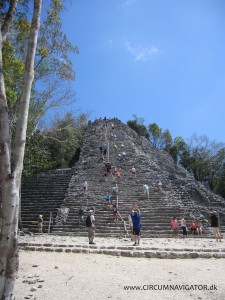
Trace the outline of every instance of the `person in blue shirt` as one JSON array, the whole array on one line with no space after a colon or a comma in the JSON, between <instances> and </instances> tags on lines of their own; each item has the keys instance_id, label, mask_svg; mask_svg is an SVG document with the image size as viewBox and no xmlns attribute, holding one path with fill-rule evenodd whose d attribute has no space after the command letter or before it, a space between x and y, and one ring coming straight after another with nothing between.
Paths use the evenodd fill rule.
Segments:
<instances>
[{"instance_id":1,"label":"person in blue shirt","mask_svg":"<svg viewBox=\"0 0 225 300\"><path fill-rule=\"evenodd\" d=\"M109 192L107 192L105 196L106 205L107 207L111 205L111 196Z\"/></svg>"},{"instance_id":2,"label":"person in blue shirt","mask_svg":"<svg viewBox=\"0 0 225 300\"><path fill-rule=\"evenodd\" d=\"M131 213L130 215L132 220L133 228L134 242L135 240L134 246L139 245L140 245L140 237L141 233L140 232L141 226L140 219L141 221L141 216L139 207L135 204L136 205L133 205L131 209Z\"/></svg>"}]
</instances>

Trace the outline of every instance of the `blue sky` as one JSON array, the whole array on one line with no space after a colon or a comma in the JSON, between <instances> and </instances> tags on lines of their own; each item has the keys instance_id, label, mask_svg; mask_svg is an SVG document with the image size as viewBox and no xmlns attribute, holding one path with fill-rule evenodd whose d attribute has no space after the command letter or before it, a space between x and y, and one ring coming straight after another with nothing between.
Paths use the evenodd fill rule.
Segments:
<instances>
[{"instance_id":1,"label":"blue sky","mask_svg":"<svg viewBox=\"0 0 225 300\"><path fill-rule=\"evenodd\" d=\"M163 129L169 129L173 137L180 136L188 139L194 132L198 135L207 135L210 139L219 142L225 142L225 124L224 120L225 102L225 0L103 0L73 0L66 2L66 10L63 14L63 29L70 41L79 47L80 54L71 56L76 73L76 80L73 86L77 94L78 101L77 105L84 111L91 111L91 119L107 116L109 118L117 117L123 122L133 119L132 114L145 119L145 125L155 122Z\"/></svg>"}]
</instances>

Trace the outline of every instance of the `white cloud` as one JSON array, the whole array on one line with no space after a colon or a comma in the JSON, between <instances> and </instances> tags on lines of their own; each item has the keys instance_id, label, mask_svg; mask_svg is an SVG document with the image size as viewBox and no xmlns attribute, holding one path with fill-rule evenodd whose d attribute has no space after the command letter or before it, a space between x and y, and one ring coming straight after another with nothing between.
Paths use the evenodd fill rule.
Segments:
<instances>
[{"instance_id":1,"label":"white cloud","mask_svg":"<svg viewBox=\"0 0 225 300\"><path fill-rule=\"evenodd\" d=\"M152 46L147 48L137 47L131 46L129 42L126 42L126 50L133 56L136 61L147 61L158 53L159 50L155 47Z\"/></svg>"}]
</instances>

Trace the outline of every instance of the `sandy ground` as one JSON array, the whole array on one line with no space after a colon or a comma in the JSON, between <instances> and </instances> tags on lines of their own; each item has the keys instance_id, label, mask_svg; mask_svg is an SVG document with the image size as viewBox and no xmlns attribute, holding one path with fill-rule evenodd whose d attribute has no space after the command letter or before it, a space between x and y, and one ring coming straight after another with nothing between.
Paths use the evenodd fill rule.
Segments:
<instances>
[{"instance_id":1,"label":"sandy ground","mask_svg":"<svg viewBox=\"0 0 225 300\"><path fill-rule=\"evenodd\" d=\"M53 300L87 299L91 296L91 299L160 299L225 299L225 259L159 259L121 257L98 254L39 252L20 251L20 268L16 288L16 300L29 299L36 299L41 300L46 299ZM176 241L173 239L151 239L143 241L142 245L151 246L190 247L224 248L225 242L218 243L214 240L208 239L180 239ZM27 240L41 243L45 242L66 243L87 243L86 238L62 237L35 237ZM100 239L96 239L96 243L102 245L112 243L116 245L125 244L132 244L126 240ZM163 290L164 286L167 288L173 288L177 290ZM28 238L23 238L24 242ZM29 281L34 283L29 285Z\"/></svg>"}]
</instances>

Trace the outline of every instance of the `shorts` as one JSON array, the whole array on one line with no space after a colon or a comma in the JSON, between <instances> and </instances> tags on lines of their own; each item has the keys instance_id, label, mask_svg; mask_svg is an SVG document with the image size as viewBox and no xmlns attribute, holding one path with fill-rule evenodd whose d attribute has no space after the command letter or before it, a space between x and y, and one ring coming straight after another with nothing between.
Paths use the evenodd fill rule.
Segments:
<instances>
[{"instance_id":1,"label":"shorts","mask_svg":"<svg viewBox=\"0 0 225 300\"><path fill-rule=\"evenodd\" d=\"M43 226L43 223L38 223L38 227L40 230Z\"/></svg>"},{"instance_id":2,"label":"shorts","mask_svg":"<svg viewBox=\"0 0 225 300\"><path fill-rule=\"evenodd\" d=\"M215 235L219 234L219 228L217 227L211 227L212 229L213 234Z\"/></svg>"},{"instance_id":3,"label":"shorts","mask_svg":"<svg viewBox=\"0 0 225 300\"><path fill-rule=\"evenodd\" d=\"M94 237L95 235L95 231L93 227L87 227L88 229L88 236L90 237Z\"/></svg>"},{"instance_id":4,"label":"shorts","mask_svg":"<svg viewBox=\"0 0 225 300\"><path fill-rule=\"evenodd\" d=\"M178 228L172 228L174 234L178 234Z\"/></svg>"},{"instance_id":5,"label":"shorts","mask_svg":"<svg viewBox=\"0 0 225 300\"><path fill-rule=\"evenodd\" d=\"M136 236L140 236L141 235L140 230L141 229L133 228L133 234Z\"/></svg>"}]
</instances>

